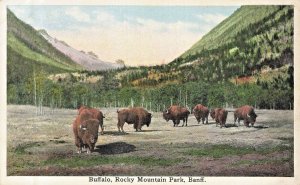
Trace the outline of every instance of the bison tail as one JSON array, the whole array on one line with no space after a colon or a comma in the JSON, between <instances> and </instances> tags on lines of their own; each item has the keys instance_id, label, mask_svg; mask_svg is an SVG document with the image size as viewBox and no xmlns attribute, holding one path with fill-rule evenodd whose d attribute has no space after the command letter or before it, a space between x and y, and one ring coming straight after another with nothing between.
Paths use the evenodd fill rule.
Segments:
<instances>
[{"instance_id":1,"label":"bison tail","mask_svg":"<svg viewBox=\"0 0 300 185\"><path fill-rule=\"evenodd\" d=\"M117 109L117 113L119 113L119 109Z\"/></svg>"}]
</instances>

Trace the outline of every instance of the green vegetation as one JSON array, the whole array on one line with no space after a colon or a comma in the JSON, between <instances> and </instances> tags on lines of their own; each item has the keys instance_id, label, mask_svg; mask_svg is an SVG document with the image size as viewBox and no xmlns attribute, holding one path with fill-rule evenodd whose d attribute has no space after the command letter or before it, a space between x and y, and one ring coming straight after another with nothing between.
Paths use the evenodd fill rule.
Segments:
<instances>
[{"instance_id":1,"label":"green vegetation","mask_svg":"<svg viewBox=\"0 0 300 185\"><path fill-rule=\"evenodd\" d=\"M213 145L208 147L200 149L192 149L185 152L185 154L193 156L202 157L206 157L221 158L227 156L235 156L233 155L241 156L247 154L252 154L252 153L265 155L276 152L287 151L291 151L293 150L293 146L286 146L282 145L270 148L266 147L266 148L243 147L239 147L228 145Z\"/></svg>"},{"instance_id":2,"label":"green vegetation","mask_svg":"<svg viewBox=\"0 0 300 185\"><path fill-rule=\"evenodd\" d=\"M16 147L13 151L17 154L26 154L26 151L24 151L28 148L39 146L43 145L45 143L43 142L32 142L30 143L24 143Z\"/></svg>"},{"instance_id":3,"label":"green vegetation","mask_svg":"<svg viewBox=\"0 0 300 185\"><path fill-rule=\"evenodd\" d=\"M62 69L63 70L68 71L75 70L71 68L70 67L70 66L64 63L59 63L56 61L44 55L39 53L32 50L23 43L18 39L11 33L9 33L8 36L8 47L9 47L16 52L20 53L21 56L27 59L31 60L35 62L41 63L43 65L47 65Z\"/></svg>"},{"instance_id":4,"label":"green vegetation","mask_svg":"<svg viewBox=\"0 0 300 185\"><path fill-rule=\"evenodd\" d=\"M146 166L167 166L174 165L180 162L182 160L178 159L168 159L152 157L146 157L130 156L126 157L108 156L83 156L85 157L75 156L77 157L65 158L59 158L49 159L44 162L44 165L47 165L63 167L68 167L72 168L77 167L89 167L101 165L106 164L123 164L130 165L134 164Z\"/></svg>"},{"instance_id":5,"label":"green vegetation","mask_svg":"<svg viewBox=\"0 0 300 185\"><path fill-rule=\"evenodd\" d=\"M224 45L233 41L237 37L235 36L240 36L240 31L247 29L253 25L265 21L264 19L272 14L282 7L276 6L264 6L258 5L260 6L243 6L237 10L227 19L222 22L213 29L198 42L192 46L193 47L182 55L185 56L201 51L203 48L208 50L219 47L220 45Z\"/></svg>"},{"instance_id":6,"label":"green vegetation","mask_svg":"<svg viewBox=\"0 0 300 185\"><path fill-rule=\"evenodd\" d=\"M19 51L21 54L27 54L27 56L25 55L24 58L27 58L28 54L25 52L29 49L30 49L31 55L34 51L35 54L43 55L43 57L51 59L53 63L57 63L63 65L68 66L69 70L77 70L82 69L80 66L75 63L69 58L67 56L60 52L49 43L41 36L39 32L29 25L25 23L20 20L8 9L7 10L7 29L8 35L14 36L15 37L14 41L17 40L19 44L26 45L28 48L24 53ZM11 37L8 37L8 45L15 49L15 47L14 42L11 42Z\"/></svg>"}]
</instances>

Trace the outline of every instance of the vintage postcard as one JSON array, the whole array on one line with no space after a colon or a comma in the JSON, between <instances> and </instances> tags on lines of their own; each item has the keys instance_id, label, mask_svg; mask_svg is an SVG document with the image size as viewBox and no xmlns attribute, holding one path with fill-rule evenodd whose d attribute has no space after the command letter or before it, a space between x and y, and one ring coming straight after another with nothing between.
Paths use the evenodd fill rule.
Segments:
<instances>
[{"instance_id":1,"label":"vintage postcard","mask_svg":"<svg viewBox=\"0 0 300 185\"><path fill-rule=\"evenodd\" d=\"M299 101L297 97L297 51L299 44L299 3L291 0L272 3L267 1L246 3L242 1L218 1L210 2L188 1L123 1L118 2L102 1L51 2L47 1L1 1L1 10L1 81L2 128L1 137L1 175L0 184L55 184L59 183L74 184L114 183L139 184L165 183L170 184L217 184L221 183L294 184L300 180L297 174L297 143L299 127L296 122Z\"/></svg>"}]
</instances>

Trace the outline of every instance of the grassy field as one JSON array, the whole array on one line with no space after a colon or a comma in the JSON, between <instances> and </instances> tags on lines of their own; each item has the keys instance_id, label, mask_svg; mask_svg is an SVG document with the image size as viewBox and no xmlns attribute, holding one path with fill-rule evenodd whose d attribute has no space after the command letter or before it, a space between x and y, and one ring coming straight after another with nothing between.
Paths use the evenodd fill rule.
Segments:
<instances>
[{"instance_id":1,"label":"grassy field","mask_svg":"<svg viewBox=\"0 0 300 185\"><path fill-rule=\"evenodd\" d=\"M104 135L100 135L94 152L90 155L84 153L77 155L71 125L77 114L77 110L59 109L53 112L46 107L44 116L36 116L34 106L23 106L9 105L7 116L7 172L9 176L22 175L42 176L95 175L156 175L219 176L294 176L294 162L293 111L257 110L258 118L254 128L247 128L242 124L238 127L234 126L232 112L228 113L227 128L216 127L213 120L209 119L209 125L198 124L194 116L190 115L187 127L173 127L173 124L162 119L162 113L155 113L149 127L143 127L143 132L135 132L132 125L124 125L125 135L117 132L117 114L114 108L101 109L106 117L104 121L105 130Z\"/></svg>"}]
</instances>

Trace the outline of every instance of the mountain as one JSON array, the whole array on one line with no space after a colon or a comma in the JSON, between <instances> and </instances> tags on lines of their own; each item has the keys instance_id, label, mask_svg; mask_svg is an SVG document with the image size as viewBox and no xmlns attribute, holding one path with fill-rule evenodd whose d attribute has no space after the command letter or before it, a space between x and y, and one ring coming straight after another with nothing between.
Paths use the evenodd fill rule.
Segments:
<instances>
[{"instance_id":1,"label":"mountain","mask_svg":"<svg viewBox=\"0 0 300 185\"><path fill-rule=\"evenodd\" d=\"M77 63L85 68L85 69L91 71L112 69L121 68L125 66L120 64L115 63L105 62L97 58L97 56L91 52L87 53L83 52L84 51L79 51L73 48L63 41L60 41L55 38L51 37L45 30L40 30L39 33L54 47L58 50L63 53Z\"/></svg>"},{"instance_id":2,"label":"mountain","mask_svg":"<svg viewBox=\"0 0 300 185\"><path fill-rule=\"evenodd\" d=\"M149 67L148 69L142 69L140 68L128 70L126 78L121 78L122 86L131 85L137 87L154 87L165 86L169 84L183 84L191 82L202 82L212 84L217 84L229 82L236 84L257 84L266 88L272 86L292 91L293 86L294 44L294 10L293 6L269 6L265 5L251 6L242 6L227 18L205 35L188 50L174 60L165 65Z\"/></svg>"},{"instance_id":3,"label":"mountain","mask_svg":"<svg viewBox=\"0 0 300 185\"><path fill-rule=\"evenodd\" d=\"M7 8L7 81L8 89L15 93L16 97L18 93L20 97L24 97L26 93L26 88L24 84L31 81L34 74L40 73L44 73L48 74L70 72L81 70L83 69L81 66L74 62L70 58L59 51L50 44L31 26L25 23L19 19Z\"/></svg>"},{"instance_id":4,"label":"mountain","mask_svg":"<svg viewBox=\"0 0 300 185\"><path fill-rule=\"evenodd\" d=\"M243 6L238 9L230 16L211 30L209 33L204 36L197 42L187 51L182 55L185 56L190 55L200 51L204 49L213 49L225 44L229 43L234 41L235 37L241 33L241 30L248 29L250 25L263 21L277 11L279 7L277 6Z\"/></svg>"},{"instance_id":5,"label":"mountain","mask_svg":"<svg viewBox=\"0 0 300 185\"><path fill-rule=\"evenodd\" d=\"M82 69L82 67L75 63L68 57L59 51L50 44L40 35L38 31L31 26L25 23L19 19L7 8L7 40L8 56L14 56L10 54L13 53L21 58L17 60L11 61L11 57L8 57L8 65L10 62L19 63L21 64L29 62L34 66L43 66L45 71L50 71L54 72L55 70L64 71L72 71Z\"/></svg>"},{"instance_id":6,"label":"mountain","mask_svg":"<svg viewBox=\"0 0 300 185\"><path fill-rule=\"evenodd\" d=\"M226 19L204 36L189 49L184 53L169 64L174 69L178 68L178 70L185 80L223 81L247 76L252 77L259 78L261 74L270 72L279 71L282 75L286 76L289 66L293 66L293 61L294 51L293 47L294 37L294 11L293 6L269 6L265 5L251 6L242 6Z\"/></svg>"}]
</instances>

